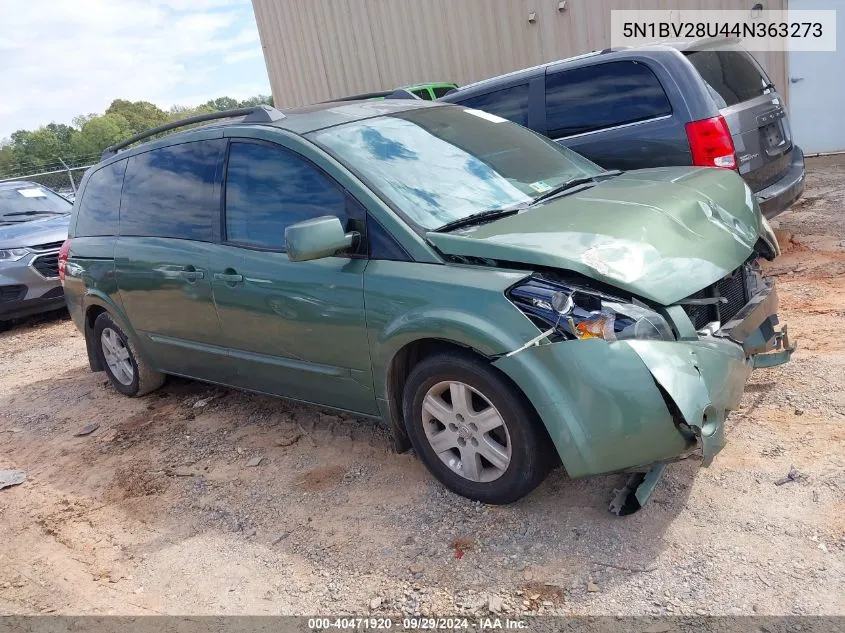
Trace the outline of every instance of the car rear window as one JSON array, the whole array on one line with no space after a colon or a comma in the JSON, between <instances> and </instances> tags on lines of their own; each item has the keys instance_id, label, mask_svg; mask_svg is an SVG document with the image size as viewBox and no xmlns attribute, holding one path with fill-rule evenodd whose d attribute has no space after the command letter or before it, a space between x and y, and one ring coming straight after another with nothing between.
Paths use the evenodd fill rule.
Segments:
<instances>
[{"instance_id":1,"label":"car rear window","mask_svg":"<svg viewBox=\"0 0 845 633\"><path fill-rule=\"evenodd\" d=\"M488 112L522 125L528 126L529 85L525 83L508 88L461 100L455 100L454 103L458 103L467 107Z\"/></svg>"},{"instance_id":2,"label":"car rear window","mask_svg":"<svg viewBox=\"0 0 845 633\"><path fill-rule=\"evenodd\" d=\"M741 51L693 51L685 54L705 81L715 101L720 109L738 104L766 93L770 87L770 81L761 68L749 54Z\"/></svg>"},{"instance_id":3,"label":"car rear window","mask_svg":"<svg viewBox=\"0 0 845 633\"><path fill-rule=\"evenodd\" d=\"M130 157L126 172L120 216L120 235L161 237L202 241L212 241L212 224L219 219L219 197L215 195L215 179L218 166L226 143L224 139L214 139L179 144L157 149Z\"/></svg>"},{"instance_id":4,"label":"car rear window","mask_svg":"<svg viewBox=\"0 0 845 633\"><path fill-rule=\"evenodd\" d=\"M92 173L89 177L81 198L74 235L79 237L92 236L114 236L118 234L118 226L121 196L121 191L127 164L127 160L120 160L105 166Z\"/></svg>"},{"instance_id":5,"label":"car rear window","mask_svg":"<svg viewBox=\"0 0 845 633\"><path fill-rule=\"evenodd\" d=\"M546 74L546 110L548 135L554 139L646 120L671 114L672 110L669 100L660 82L651 70L643 64L632 61L621 61Z\"/></svg>"}]
</instances>

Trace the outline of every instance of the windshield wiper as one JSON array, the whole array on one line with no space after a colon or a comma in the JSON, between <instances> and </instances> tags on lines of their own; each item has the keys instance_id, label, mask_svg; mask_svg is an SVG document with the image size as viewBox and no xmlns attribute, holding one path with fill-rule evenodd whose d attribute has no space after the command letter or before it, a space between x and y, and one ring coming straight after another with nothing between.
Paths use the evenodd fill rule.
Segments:
<instances>
[{"instance_id":1,"label":"windshield wiper","mask_svg":"<svg viewBox=\"0 0 845 633\"><path fill-rule=\"evenodd\" d=\"M45 215L63 215L68 212L53 211L41 210L29 210L31 211L10 212L3 214L3 217L20 216Z\"/></svg>"},{"instance_id":2,"label":"windshield wiper","mask_svg":"<svg viewBox=\"0 0 845 633\"><path fill-rule=\"evenodd\" d=\"M535 198L529 205L534 206L559 195L565 192L581 185L600 182L606 179L620 175L625 172L619 170L609 170L593 176L573 178Z\"/></svg>"},{"instance_id":3,"label":"windshield wiper","mask_svg":"<svg viewBox=\"0 0 845 633\"><path fill-rule=\"evenodd\" d=\"M514 207L503 209L492 209L472 214L463 218L458 219L443 225L434 230L433 232L442 233L449 232L456 229L481 224L516 214L525 207L520 206L515 208Z\"/></svg>"}]
</instances>

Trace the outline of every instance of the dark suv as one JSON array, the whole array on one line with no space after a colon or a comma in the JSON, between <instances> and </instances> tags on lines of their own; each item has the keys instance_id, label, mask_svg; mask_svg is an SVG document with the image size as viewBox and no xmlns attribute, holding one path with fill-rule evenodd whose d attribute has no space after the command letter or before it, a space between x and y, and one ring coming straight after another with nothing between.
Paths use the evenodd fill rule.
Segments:
<instances>
[{"instance_id":1,"label":"dark suv","mask_svg":"<svg viewBox=\"0 0 845 633\"><path fill-rule=\"evenodd\" d=\"M632 169L684 165L719 167L737 170L755 194L766 217L772 217L790 207L803 193L805 173L803 152L793 144L783 99L758 62L734 43L717 40L602 51L526 69L466 86L440 99L495 114L528 127L572 149L608 169Z\"/></svg>"}]
</instances>

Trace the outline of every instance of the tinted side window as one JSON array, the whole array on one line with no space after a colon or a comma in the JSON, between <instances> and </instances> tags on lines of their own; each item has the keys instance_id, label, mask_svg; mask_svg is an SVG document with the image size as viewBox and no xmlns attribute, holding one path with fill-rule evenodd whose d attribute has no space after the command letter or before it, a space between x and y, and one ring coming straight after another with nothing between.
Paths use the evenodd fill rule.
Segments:
<instances>
[{"instance_id":1,"label":"tinted side window","mask_svg":"<svg viewBox=\"0 0 845 633\"><path fill-rule=\"evenodd\" d=\"M528 83L462 100L458 103L467 107L484 111L497 115L524 126L528 125L529 88Z\"/></svg>"},{"instance_id":2,"label":"tinted side window","mask_svg":"<svg viewBox=\"0 0 845 633\"><path fill-rule=\"evenodd\" d=\"M752 58L746 53L738 51L697 51L686 54L688 58L707 84L719 108L731 106L754 98L763 94L768 87L769 82Z\"/></svg>"},{"instance_id":3,"label":"tinted side window","mask_svg":"<svg viewBox=\"0 0 845 633\"><path fill-rule=\"evenodd\" d=\"M225 139L214 139L173 145L130 157L125 179L120 218L120 234L127 236L144 236L211 241L213 223L219 220L219 197L215 195L215 177L225 143Z\"/></svg>"},{"instance_id":4,"label":"tinted side window","mask_svg":"<svg viewBox=\"0 0 845 633\"><path fill-rule=\"evenodd\" d=\"M431 100L431 95L427 88L422 88L418 89L412 90L413 94L414 94L424 100Z\"/></svg>"},{"instance_id":5,"label":"tinted side window","mask_svg":"<svg viewBox=\"0 0 845 633\"><path fill-rule=\"evenodd\" d=\"M434 99L438 99L444 96L453 90L455 88L444 86L439 87L435 87L432 89L434 94Z\"/></svg>"},{"instance_id":6,"label":"tinted side window","mask_svg":"<svg viewBox=\"0 0 845 633\"><path fill-rule=\"evenodd\" d=\"M251 143L232 142L230 148L226 185L226 241L270 249L285 250L285 229L289 225L321 216L332 215L339 217L344 225L348 227L345 193L333 182L312 164L294 153L275 146Z\"/></svg>"},{"instance_id":7,"label":"tinted side window","mask_svg":"<svg viewBox=\"0 0 845 633\"><path fill-rule=\"evenodd\" d=\"M79 208L75 232L75 236L106 236L118 234L118 224L121 199L121 190L123 185L125 172L127 165L127 160L121 160L99 169L91 174L86 185Z\"/></svg>"},{"instance_id":8,"label":"tinted side window","mask_svg":"<svg viewBox=\"0 0 845 633\"><path fill-rule=\"evenodd\" d=\"M647 66L634 62L614 62L548 74L546 80L546 107L548 135L555 138L573 135L671 114L671 105L658 79Z\"/></svg>"}]
</instances>

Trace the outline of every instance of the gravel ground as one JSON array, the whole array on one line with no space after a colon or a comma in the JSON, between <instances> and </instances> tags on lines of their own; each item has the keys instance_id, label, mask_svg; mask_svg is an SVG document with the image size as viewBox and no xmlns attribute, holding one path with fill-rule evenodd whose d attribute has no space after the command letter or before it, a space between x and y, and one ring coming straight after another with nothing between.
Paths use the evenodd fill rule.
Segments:
<instances>
[{"instance_id":1,"label":"gravel ground","mask_svg":"<svg viewBox=\"0 0 845 633\"><path fill-rule=\"evenodd\" d=\"M88 372L82 337L62 316L33 318L0 335L0 468L21 468L29 474L26 483L0 492L0 613L128 614L522 614L641 615L672 614L845 615L845 342L845 183L845 157L810 161L807 193L798 206L775 221L786 252L766 270L778 279L782 317L801 346L788 366L754 372L740 409L728 420L728 445L708 470L693 462L671 465L648 506L625 520L610 516L605 508L622 475L573 482L559 469L531 496L509 507L489 507L455 496L437 485L412 454L392 454L387 432L378 425L314 408L173 379L161 391L133 401L118 395L101 375ZM774 484L794 467L800 473L794 482ZM84 438L73 435L90 423L99 427Z\"/></svg>"}]
</instances>

